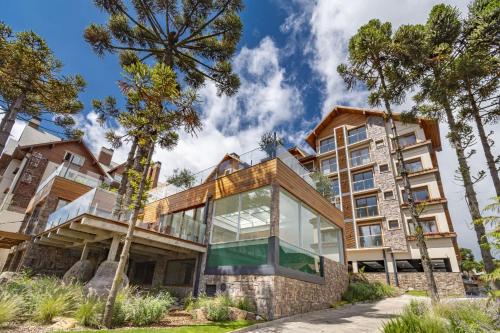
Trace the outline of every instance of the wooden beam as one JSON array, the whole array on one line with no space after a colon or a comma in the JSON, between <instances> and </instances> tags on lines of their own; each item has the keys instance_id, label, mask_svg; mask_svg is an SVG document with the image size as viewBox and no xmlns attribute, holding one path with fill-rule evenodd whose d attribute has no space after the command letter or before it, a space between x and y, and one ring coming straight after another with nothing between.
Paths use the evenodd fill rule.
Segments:
<instances>
[{"instance_id":1,"label":"wooden beam","mask_svg":"<svg viewBox=\"0 0 500 333\"><path fill-rule=\"evenodd\" d=\"M135 243L140 244L148 246L152 248L156 248L173 252L175 252L187 254L191 254L194 252L186 249L180 248L166 244L161 243L135 237L134 236L133 243Z\"/></svg>"},{"instance_id":2,"label":"wooden beam","mask_svg":"<svg viewBox=\"0 0 500 333\"><path fill-rule=\"evenodd\" d=\"M49 233L47 237L50 239L54 239L70 243L82 243L83 241L83 240L65 236L59 235L52 231L52 232Z\"/></svg>"},{"instance_id":3,"label":"wooden beam","mask_svg":"<svg viewBox=\"0 0 500 333\"><path fill-rule=\"evenodd\" d=\"M62 228L57 229L57 234L62 236L71 237L76 239L80 239L89 241L93 241L96 237L95 235L84 232L73 230Z\"/></svg>"},{"instance_id":4,"label":"wooden beam","mask_svg":"<svg viewBox=\"0 0 500 333\"><path fill-rule=\"evenodd\" d=\"M12 232L4 231L0 230L0 237L11 239L19 240L23 240L22 241L31 239L31 237L27 235L20 233L16 232Z\"/></svg>"},{"instance_id":5,"label":"wooden beam","mask_svg":"<svg viewBox=\"0 0 500 333\"><path fill-rule=\"evenodd\" d=\"M83 225L79 222L71 222L69 227L70 229L78 231L96 235L101 235L108 234L111 238L111 234L108 232L102 231L104 230L97 229L93 227L85 225Z\"/></svg>"}]
</instances>

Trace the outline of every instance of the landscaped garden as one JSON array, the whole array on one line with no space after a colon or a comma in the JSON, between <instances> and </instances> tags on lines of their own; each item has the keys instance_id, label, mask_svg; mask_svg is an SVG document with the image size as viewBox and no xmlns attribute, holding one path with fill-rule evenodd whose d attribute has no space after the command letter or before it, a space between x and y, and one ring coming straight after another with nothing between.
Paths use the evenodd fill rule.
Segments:
<instances>
[{"instance_id":1,"label":"landscaped garden","mask_svg":"<svg viewBox=\"0 0 500 333\"><path fill-rule=\"evenodd\" d=\"M0 291L0 327L15 332L40 332L70 329L102 328L102 317L106 300L85 293L82 285L75 283L66 284L56 277L31 277L27 275L19 275L2 284ZM126 327L127 332L146 332L134 327L170 327L167 332L226 332L252 324L257 317L252 313L253 307L247 299L236 301L226 296L190 298L180 300L173 297L165 290L151 290L147 291L128 287L119 292L114 308L112 324L114 328Z\"/></svg>"}]
</instances>

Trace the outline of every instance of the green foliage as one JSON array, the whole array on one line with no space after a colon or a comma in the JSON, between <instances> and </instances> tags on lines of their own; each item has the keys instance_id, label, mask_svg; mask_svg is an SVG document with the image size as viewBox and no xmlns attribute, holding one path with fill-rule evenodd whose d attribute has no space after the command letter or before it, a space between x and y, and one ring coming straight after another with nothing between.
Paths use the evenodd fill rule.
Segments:
<instances>
[{"instance_id":1,"label":"green foliage","mask_svg":"<svg viewBox=\"0 0 500 333\"><path fill-rule=\"evenodd\" d=\"M0 327L17 319L21 312L24 306L24 301L22 297L4 292L0 293Z\"/></svg>"},{"instance_id":2,"label":"green foliage","mask_svg":"<svg viewBox=\"0 0 500 333\"><path fill-rule=\"evenodd\" d=\"M495 326L494 313L487 307L485 302L475 301L477 302L460 302L444 304L440 304L434 307L434 313L438 316L445 319L449 322L452 332L461 333L483 333L492 332L500 328L500 326Z\"/></svg>"},{"instance_id":3,"label":"green foliage","mask_svg":"<svg viewBox=\"0 0 500 333\"><path fill-rule=\"evenodd\" d=\"M167 292L156 295L143 295L137 294L130 297L125 304L125 312L128 320L135 326L146 326L160 321L168 311L173 303L173 299Z\"/></svg>"},{"instance_id":4,"label":"green foliage","mask_svg":"<svg viewBox=\"0 0 500 333\"><path fill-rule=\"evenodd\" d=\"M42 284L33 289L33 318L37 321L44 323L51 323L54 317L59 316L72 315L76 309L78 305L82 300L82 291L79 286L67 285L63 285L59 282L57 286L52 284L56 279L44 282L42 278Z\"/></svg>"},{"instance_id":5,"label":"green foliage","mask_svg":"<svg viewBox=\"0 0 500 333\"><path fill-rule=\"evenodd\" d=\"M203 295L199 297L194 301L190 300L188 305L186 308L187 310L202 309L207 312L207 319L211 321L218 322L225 321L229 320L229 307L234 305L228 296L220 294L215 297L208 297Z\"/></svg>"},{"instance_id":6,"label":"green foliage","mask_svg":"<svg viewBox=\"0 0 500 333\"><path fill-rule=\"evenodd\" d=\"M95 298L88 298L80 304L75 312L74 317L80 325L88 327L100 328L101 326L102 314L104 310L104 303Z\"/></svg>"},{"instance_id":7,"label":"green foliage","mask_svg":"<svg viewBox=\"0 0 500 333\"><path fill-rule=\"evenodd\" d=\"M249 298L245 297L240 298L234 302L234 306L239 309L250 312L255 312L256 310L254 305Z\"/></svg>"},{"instance_id":8,"label":"green foliage","mask_svg":"<svg viewBox=\"0 0 500 333\"><path fill-rule=\"evenodd\" d=\"M332 187L332 180L326 175L319 171L318 171L311 173L311 177L315 183L316 190L324 197L328 200L330 201L334 198L334 193Z\"/></svg>"},{"instance_id":9,"label":"green foliage","mask_svg":"<svg viewBox=\"0 0 500 333\"><path fill-rule=\"evenodd\" d=\"M460 265L461 271L464 272L470 272L474 271L479 272L483 270L484 268L482 263L476 261L471 249L465 248L460 248L460 254L462 259Z\"/></svg>"},{"instance_id":10,"label":"green foliage","mask_svg":"<svg viewBox=\"0 0 500 333\"><path fill-rule=\"evenodd\" d=\"M424 290L408 290L406 293L407 295L423 297L428 296L428 292Z\"/></svg>"},{"instance_id":11,"label":"green foliage","mask_svg":"<svg viewBox=\"0 0 500 333\"><path fill-rule=\"evenodd\" d=\"M451 331L444 321L437 320L429 316L418 316L410 312L405 312L399 317L391 320L384 325L383 332L386 333L451 333L454 331Z\"/></svg>"},{"instance_id":12,"label":"green foliage","mask_svg":"<svg viewBox=\"0 0 500 333\"><path fill-rule=\"evenodd\" d=\"M194 173L190 170L185 168L179 169L177 168L173 170L173 175L167 178L167 183L172 184L178 187L183 189L187 189L191 188L194 184L196 179Z\"/></svg>"},{"instance_id":13,"label":"green foliage","mask_svg":"<svg viewBox=\"0 0 500 333\"><path fill-rule=\"evenodd\" d=\"M273 158L277 156L276 155L277 146L282 145L283 145L284 141L281 137L277 136L278 135L274 132L269 131L269 132L264 133L260 138L259 143L259 149L262 151L266 152L266 153L269 158Z\"/></svg>"},{"instance_id":14,"label":"green foliage","mask_svg":"<svg viewBox=\"0 0 500 333\"><path fill-rule=\"evenodd\" d=\"M373 301L382 299L386 297L392 297L397 295L397 291L392 287L386 284L378 282L371 283L361 282L354 282L349 284L347 291L343 295L342 299L347 302L352 303L366 301Z\"/></svg>"}]
</instances>

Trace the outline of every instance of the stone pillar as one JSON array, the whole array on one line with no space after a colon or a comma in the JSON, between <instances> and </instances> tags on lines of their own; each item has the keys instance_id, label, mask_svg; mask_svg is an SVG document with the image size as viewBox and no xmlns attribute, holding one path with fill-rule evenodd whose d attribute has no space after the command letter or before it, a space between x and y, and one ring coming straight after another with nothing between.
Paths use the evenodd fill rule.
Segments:
<instances>
[{"instance_id":1,"label":"stone pillar","mask_svg":"<svg viewBox=\"0 0 500 333\"><path fill-rule=\"evenodd\" d=\"M358 262L356 261L352 261L352 265L353 273L358 273Z\"/></svg>"},{"instance_id":2,"label":"stone pillar","mask_svg":"<svg viewBox=\"0 0 500 333\"><path fill-rule=\"evenodd\" d=\"M163 283L166 271L167 262L167 258L163 256L160 256L157 260L155 264L154 273L153 272L152 286L155 287L163 285Z\"/></svg>"},{"instance_id":3,"label":"stone pillar","mask_svg":"<svg viewBox=\"0 0 500 333\"><path fill-rule=\"evenodd\" d=\"M108 254L107 260L110 261L116 261L116 257L118 250L118 249L120 242L120 236L118 235L114 235L112 239L112 240Z\"/></svg>"}]
</instances>

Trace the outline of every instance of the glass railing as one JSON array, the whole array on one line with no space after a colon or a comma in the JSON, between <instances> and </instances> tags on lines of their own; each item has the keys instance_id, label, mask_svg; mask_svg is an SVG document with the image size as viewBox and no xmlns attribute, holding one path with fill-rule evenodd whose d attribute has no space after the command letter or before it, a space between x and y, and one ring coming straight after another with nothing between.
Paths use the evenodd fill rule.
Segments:
<instances>
[{"instance_id":1,"label":"glass railing","mask_svg":"<svg viewBox=\"0 0 500 333\"><path fill-rule=\"evenodd\" d=\"M57 167L55 171L48 176L38 187L36 193L42 191L44 187L48 184L57 176L65 178L82 184L92 188L98 187L103 182L97 178L80 172L69 168L67 163L62 163Z\"/></svg>"},{"instance_id":2,"label":"glass railing","mask_svg":"<svg viewBox=\"0 0 500 333\"><path fill-rule=\"evenodd\" d=\"M362 165L367 164L371 162L371 159L370 154L366 154L362 155L353 157L350 158L351 167L359 166Z\"/></svg>"},{"instance_id":3,"label":"glass railing","mask_svg":"<svg viewBox=\"0 0 500 333\"><path fill-rule=\"evenodd\" d=\"M359 218L363 218L367 217L378 216L378 206L374 205L372 206L368 206L358 207L354 210L356 210L356 217Z\"/></svg>"},{"instance_id":4,"label":"glass railing","mask_svg":"<svg viewBox=\"0 0 500 333\"><path fill-rule=\"evenodd\" d=\"M319 153L321 154L332 151L336 149L336 147L335 143L330 143L326 144L320 145L319 149Z\"/></svg>"},{"instance_id":5,"label":"glass railing","mask_svg":"<svg viewBox=\"0 0 500 333\"><path fill-rule=\"evenodd\" d=\"M320 256L314 253L298 247L279 239L279 265L283 267L299 271L306 273L321 276L321 263Z\"/></svg>"},{"instance_id":6,"label":"glass railing","mask_svg":"<svg viewBox=\"0 0 500 333\"><path fill-rule=\"evenodd\" d=\"M215 244L210 245L207 261L207 267L232 266L258 266L267 264L268 260L267 256L269 251L268 238L257 239Z\"/></svg>"},{"instance_id":7,"label":"glass railing","mask_svg":"<svg viewBox=\"0 0 500 333\"><path fill-rule=\"evenodd\" d=\"M166 235L198 243L204 243L205 237L206 225L199 221L187 218L186 216L183 216L179 222L179 224L173 225L170 223L154 223L150 229Z\"/></svg>"},{"instance_id":8,"label":"glass railing","mask_svg":"<svg viewBox=\"0 0 500 333\"><path fill-rule=\"evenodd\" d=\"M353 187L354 192L367 190L369 189L373 189L375 187L373 178L369 179L365 179L363 180L355 181L352 183Z\"/></svg>"},{"instance_id":9,"label":"glass railing","mask_svg":"<svg viewBox=\"0 0 500 333\"><path fill-rule=\"evenodd\" d=\"M383 246L383 242L382 235L367 235L365 236L360 236L358 237L359 241L359 246L362 248L374 247L378 247Z\"/></svg>"},{"instance_id":10,"label":"glass railing","mask_svg":"<svg viewBox=\"0 0 500 333\"><path fill-rule=\"evenodd\" d=\"M362 131L364 132L359 132L352 134L348 136L348 144L352 144L363 140L367 139L367 136L366 131Z\"/></svg>"}]
</instances>

